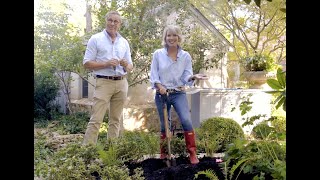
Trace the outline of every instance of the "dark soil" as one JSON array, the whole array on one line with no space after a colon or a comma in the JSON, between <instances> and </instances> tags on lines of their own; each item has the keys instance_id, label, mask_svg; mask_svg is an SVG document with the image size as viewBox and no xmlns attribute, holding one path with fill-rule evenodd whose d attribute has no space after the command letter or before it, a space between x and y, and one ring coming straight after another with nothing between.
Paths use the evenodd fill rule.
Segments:
<instances>
[{"instance_id":1,"label":"dark soil","mask_svg":"<svg viewBox=\"0 0 320 180\"><path fill-rule=\"evenodd\" d=\"M168 167L165 160L158 159L154 158L147 159L139 163L125 163L130 170L131 176L135 168L141 167L144 172L144 176L146 180L194 180L195 175L200 171L204 171L210 169L214 171L216 176L221 180L225 179L221 166L222 164L217 163L216 160L218 158L207 157L199 158L199 163L195 165L190 164L188 157L179 157L174 159L177 165ZM248 174L240 173L236 180L244 180L253 179L254 176L260 173L252 174ZM198 175L197 180L211 180L204 175ZM265 178L267 180L271 180L272 179L270 175L267 175ZM235 179L239 171L236 171L234 175L233 179Z\"/></svg>"},{"instance_id":2,"label":"dark soil","mask_svg":"<svg viewBox=\"0 0 320 180\"><path fill-rule=\"evenodd\" d=\"M211 169L215 172L219 179L224 179L224 175L223 175L222 171L216 162L216 158L206 157L200 158L198 164L194 165L190 164L188 157L179 157L174 159L176 162L176 166L168 167L165 160L157 159L153 158L147 159L139 163L135 163L127 164L128 168L129 167L131 174L135 168L141 167L144 172L144 176L146 180L193 180L196 174L200 171ZM200 180L210 180L203 175L199 175L198 178Z\"/></svg>"}]
</instances>

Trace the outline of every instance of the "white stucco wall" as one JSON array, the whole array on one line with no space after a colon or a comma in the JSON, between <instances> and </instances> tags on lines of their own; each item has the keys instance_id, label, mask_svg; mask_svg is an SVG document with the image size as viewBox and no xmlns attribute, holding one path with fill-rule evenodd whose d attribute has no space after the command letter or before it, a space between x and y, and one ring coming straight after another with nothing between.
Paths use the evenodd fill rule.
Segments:
<instances>
[{"instance_id":1,"label":"white stucco wall","mask_svg":"<svg viewBox=\"0 0 320 180\"><path fill-rule=\"evenodd\" d=\"M265 114L268 119L271 115L272 108L271 104L271 100L272 96L259 89L203 89L199 91L194 93L190 92L188 95L189 104L194 127L199 127L200 123L211 117L222 117L229 118L233 119L241 125L245 122L244 118L253 116L261 114L261 115ZM248 113L243 116L242 117L239 108L240 103L244 101L243 97L248 97L249 94L253 94L252 95L249 100L253 102L253 104L251 104L252 108ZM246 126L243 128L246 134L249 134L254 125L261 121L261 119L250 126ZM232 111L233 107L236 110Z\"/></svg>"}]
</instances>

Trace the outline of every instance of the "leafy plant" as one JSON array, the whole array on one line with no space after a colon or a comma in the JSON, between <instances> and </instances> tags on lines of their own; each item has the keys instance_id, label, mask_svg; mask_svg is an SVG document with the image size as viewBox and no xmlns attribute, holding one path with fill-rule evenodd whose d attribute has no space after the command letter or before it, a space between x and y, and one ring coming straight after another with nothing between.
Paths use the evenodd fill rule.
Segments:
<instances>
[{"instance_id":1,"label":"leafy plant","mask_svg":"<svg viewBox=\"0 0 320 180\"><path fill-rule=\"evenodd\" d=\"M283 130L283 124L276 127L270 127L266 123L270 121L272 125L282 122L286 118L279 118L272 116L272 117L265 119L260 123L253 128L252 133L257 138L260 140L250 140L241 139L235 140L233 144L230 144L227 148L224 159L225 163L224 168L226 179L232 179L234 174L238 174L235 179L240 178L240 173L252 175L252 179L271 179L273 178L285 180L286 178L286 172L285 174L286 167L285 154L286 156L285 142L278 140L283 140L285 136L285 130ZM252 105L249 97L239 104L241 111L242 116L250 112ZM262 117L267 117L264 115L259 114L251 117L243 118L241 119L246 120L242 125L243 126L251 125Z\"/></svg>"},{"instance_id":2,"label":"leafy plant","mask_svg":"<svg viewBox=\"0 0 320 180\"><path fill-rule=\"evenodd\" d=\"M280 116L272 116L269 120L271 121L271 125L274 127L275 131L276 132L280 134L286 134L286 117Z\"/></svg>"},{"instance_id":3,"label":"leafy plant","mask_svg":"<svg viewBox=\"0 0 320 180\"><path fill-rule=\"evenodd\" d=\"M98 153L100 158L106 166L115 166L122 165L123 161L117 156L117 151L113 144L111 142L105 151L103 148L103 146L98 144L97 149L98 147Z\"/></svg>"},{"instance_id":4,"label":"leafy plant","mask_svg":"<svg viewBox=\"0 0 320 180\"><path fill-rule=\"evenodd\" d=\"M143 156L147 154L152 156L159 152L159 136L155 133L149 133L142 131L136 130L134 131L124 131L123 135L119 138L116 139L112 142L117 151L118 157L126 161L136 161L142 158L143 158Z\"/></svg>"},{"instance_id":5,"label":"leafy plant","mask_svg":"<svg viewBox=\"0 0 320 180\"><path fill-rule=\"evenodd\" d=\"M227 177L232 180L234 174L238 175L235 179L240 178L240 173L249 174L255 178L262 179L267 179L272 177L270 176L276 176L280 179L286 179L284 171L285 171L285 153L286 155L285 149L278 142L274 141L266 141L264 140L260 141L256 141L238 140L229 146L224 158L228 168L231 168ZM284 166L280 169L276 169L280 164Z\"/></svg>"},{"instance_id":6,"label":"leafy plant","mask_svg":"<svg viewBox=\"0 0 320 180\"><path fill-rule=\"evenodd\" d=\"M96 148L92 146L83 146L79 143L72 143L74 144L69 144L65 147L52 154L49 160L45 163L40 163L36 164L36 175L50 180L57 179L85 179L91 177L90 172L86 168L87 165L94 162L93 160L97 158L98 154L96 152Z\"/></svg>"},{"instance_id":7,"label":"leafy plant","mask_svg":"<svg viewBox=\"0 0 320 180\"><path fill-rule=\"evenodd\" d=\"M196 173L194 179L198 179L199 174L200 175L204 175L210 179L211 180L219 180L219 179L215 173L212 169L206 169L208 170L198 171L197 175Z\"/></svg>"},{"instance_id":8,"label":"leafy plant","mask_svg":"<svg viewBox=\"0 0 320 180\"><path fill-rule=\"evenodd\" d=\"M239 124L234 120L230 118L218 117L214 117L206 120L201 123L199 128L197 130L197 136L200 142L204 142L203 143L207 153L220 152L225 150L228 144L233 143L234 140L244 138L244 134L243 130Z\"/></svg>"},{"instance_id":9,"label":"leafy plant","mask_svg":"<svg viewBox=\"0 0 320 180\"><path fill-rule=\"evenodd\" d=\"M268 78L267 83L273 90L274 91L269 91L266 93L274 94L278 96L274 102L276 105L276 109L278 109L281 105L284 111L286 111L286 71L282 71L282 69L280 68L277 69L276 79L269 79Z\"/></svg>"},{"instance_id":10,"label":"leafy plant","mask_svg":"<svg viewBox=\"0 0 320 180\"><path fill-rule=\"evenodd\" d=\"M88 121L89 123L90 115L86 112L76 112L73 114L62 116L59 119L59 123L58 128L62 128L68 134L74 134L83 133L84 135L87 125Z\"/></svg>"},{"instance_id":11,"label":"leafy plant","mask_svg":"<svg viewBox=\"0 0 320 180\"><path fill-rule=\"evenodd\" d=\"M48 71L44 70L36 69L34 72L34 121L37 122L41 120L52 120L53 118L53 112L57 110L58 106L54 103L55 98L60 94L58 94L59 88L59 83L58 78Z\"/></svg>"},{"instance_id":12,"label":"leafy plant","mask_svg":"<svg viewBox=\"0 0 320 180\"><path fill-rule=\"evenodd\" d=\"M179 156L184 156L186 157L187 155L185 142L184 138L180 138L176 136L172 136L170 144L171 146L171 153L176 155ZM167 153L167 141L164 141L164 148Z\"/></svg>"},{"instance_id":13,"label":"leafy plant","mask_svg":"<svg viewBox=\"0 0 320 180\"><path fill-rule=\"evenodd\" d=\"M263 55L259 55L255 54L257 55L249 56L245 57L242 61L243 61L245 68L246 71L271 71L276 67L275 62L270 56Z\"/></svg>"},{"instance_id":14,"label":"leafy plant","mask_svg":"<svg viewBox=\"0 0 320 180\"><path fill-rule=\"evenodd\" d=\"M273 129L273 128L268 125L267 122L264 121L260 123L253 127L251 134L252 134L254 138L259 139L264 139L269 136Z\"/></svg>"}]
</instances>

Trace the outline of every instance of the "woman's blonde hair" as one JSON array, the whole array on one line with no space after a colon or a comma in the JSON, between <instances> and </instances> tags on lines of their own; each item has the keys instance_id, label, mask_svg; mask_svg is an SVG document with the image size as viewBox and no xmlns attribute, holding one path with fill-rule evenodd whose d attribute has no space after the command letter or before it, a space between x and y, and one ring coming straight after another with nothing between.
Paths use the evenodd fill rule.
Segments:
<instances>
[{"instance_id":1,"label":"woman's blonde hair","mask_svg":"<svg viewBox=\"0 0 320 180\"><path fill-rule=\"evenodd\" d=\"M166 37L168 32L170 32L176 34L178 37L178 45L180 45L183 41L182 33L179 27L174 25L167 25L169 26L165 27L164 32L163 30L162 44L165 48L166 44L167 46L166 41Z\"/></svg>"}]
</instances>

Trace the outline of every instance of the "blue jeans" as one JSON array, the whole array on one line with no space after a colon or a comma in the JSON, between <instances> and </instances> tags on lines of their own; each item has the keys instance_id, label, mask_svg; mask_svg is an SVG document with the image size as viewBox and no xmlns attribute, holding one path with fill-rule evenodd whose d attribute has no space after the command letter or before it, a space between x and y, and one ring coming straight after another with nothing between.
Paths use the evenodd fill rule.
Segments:
<instances>
[{"instance_id":1,"label":"blue jeans","mask_svg":"<svg viewBox=\"0 0 320 180\"><path fill-rule=\"evenodd\" d=\"M167 107L169 126L171 129L171 112L170 110L172 106L173 106L179 117L182 127L184 131L191 131L193 130L190 112L186 95L187 94L183 91L184 92L179 92L171 93L167 96L165 95L161 95L161 94L157 92L155 96L155 103L157 107L159 117L160 117L160 129L163 134L165 131L164 119L163 108L163 102L166 102L167 106Z\"/></svg>"}]
</instances>

